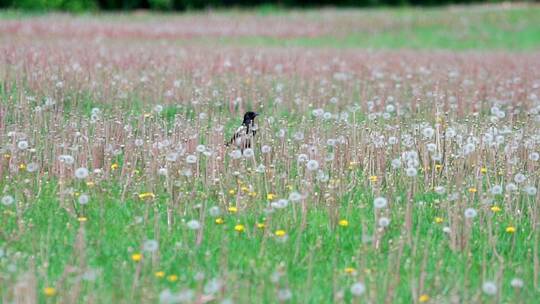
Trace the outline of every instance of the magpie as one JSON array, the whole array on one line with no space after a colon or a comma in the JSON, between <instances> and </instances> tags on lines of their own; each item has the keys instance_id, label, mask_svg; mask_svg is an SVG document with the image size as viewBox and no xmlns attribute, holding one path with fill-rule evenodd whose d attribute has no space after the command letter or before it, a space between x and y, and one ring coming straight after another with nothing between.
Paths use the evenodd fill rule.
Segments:
<instances>
[{"instance_id":1,"label":"magpie","mask_svg":"<svg viewBox=\"0 0 540 304\"><path fill-rule=\"evenodd\" d=\"M226 143L226 146L233 144L237 147L242 151L247 148L251 148L253 137L255 136L257 127L254 122L255 117L259 115L257 112L249 111L244 114L244 118L242 124L235 132L230 141Z\"/></svg>"}]
</instances>

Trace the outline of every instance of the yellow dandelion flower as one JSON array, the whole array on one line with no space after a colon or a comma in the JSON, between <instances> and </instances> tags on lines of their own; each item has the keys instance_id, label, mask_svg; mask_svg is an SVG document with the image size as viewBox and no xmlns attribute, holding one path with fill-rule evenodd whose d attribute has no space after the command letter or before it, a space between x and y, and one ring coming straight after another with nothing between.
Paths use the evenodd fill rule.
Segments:
<instances>
[{"instance_id":1,"label":"yellow dandelion flower","mask_svg":"<svg viewBox=\"0 0 540 304\"><path fill-rule=\"evenodd\" d=\"M111 169L114 170L118 169L119 168L119 164L118 163L114 163L111 165Z\"/></svg>"},{"instance_id":2,"label":"yellow dandelion flower","mask_svg":"<svg viewBox=\"0 0 540 304\"><path fill-rule=\"evenodd\" d=\"M258 229L263 229L267 226L263 223L257 223L256 225Z\"/></svg>"},{"instance_id":3,"label":"yellow dandelion flower","mask_svg":"<svg viewBox=\"0 0 540 304\"><path fill-rule=\"evenodd\" d=\"M151 113L144 113L144 118L148 118L152 117Z\"/></svg>"},{"instance_id":4,"label":"yellow dandelion flower","mask_svg":"<svg viewBox=\"0 0 540 304\"><path fill-rule=\"evenodd\" d=\"M3 155L4 158L7 159L11 158L11 155L6 153L6 154Z\"/></svg>"},{"instance_id":5,"label":"yellow dandelion flower","mask_svg":"<svg viewBox=\"0 0 540 304\"><path fill-rule=\"evenodd\" d=\"M339 219L338 225L342 227L348 227L349 225L349 221L345 219L341 219L340 221Z\"/></svg>"},{"instance_id":6,"label":"yellow dandelion flower","mask_svg":"<svg viewBox=\"0 0 540 304\"><path fill-rule=\"evenodd\" d=\"M234 230L240 233L243 232L244 232L245 228L244 225L240 224L236 224L238 225L235 225Z\"/></svg>"},{"instance_id":7,"label":"yellow dandelion flower","mask_svg":"<svg viewBox=\"0 0 540 304\"><path fill-rule=\"evenodd\" d=\"M78 217L78 221L81 222L86 222L88 220L87 217L83 216L79 216L81 217Z\"/></svg>"},{"instance_id":8,"label":"yellow dandelion flower","mask_svg":"<svg viewBox=\"0 0 540 304\"><path fill-rule=\"evenodd\" d=\"M480 172L484 174L487 173L487 168L486 167L482 167L480 171L482 171Z\"/></svg>"},{"instance_id":9,"label":"yellow dandelion flower","mask_svg":"<svg viewBox=\"0 0 540 304\"><path fill-rule=\"evenodd\" d=\"M291 185L287 185L287 189L290 190L294 189L293 188L293 186Z\"/></svg>"},{"instance_id":10,"label":"yellow dandelion flower","mask_svg":"<svg viewBox=\"0 0 540 304\"><path fill-rule=\"evenodd\" d=\"M377 182L378 178L376 175L373 175L369 177L369 180L372 182Z\"/></svg>"},{"instance_id":11,"label":"yellow dandelion flower","mask_svg":"<svg viewBox=\"0 0 540 304\"><path fill-rule=\"evenodd\" d=\"M351 267L346 267L344 270L345 273L351 275L357 274L356 273L356 269Z\"/></svg>"},{"instance_id":12,"label":"yellow dandelion flower","mask_svg":"<svg viewBox=\"0 0 540 304\"><path fill-rule=\"evenodd\" d=\"M283 230L279 229L281 230L276 230L275 233L276 236L279 237L284 237L286 234L285 230Z\"/></svg>"},{"instance_id":13,"label":"yellow dandelion flower","mask_svg":"<svg viewBox=\"0 0 540 304\"><path fill-rule=\"evenodd\" d=\"M276 195L272 193L268 193L267 196L267 200L271 201L275 199L276 197Z\"/></svg>"},{"instance_id":14,"label":"yellow dandelion flower","mask_svg":"<svg viewBox=\"0 0 540 304\"><path fill-rule=\"evenodd\" d=\"M236 213L238 212L238 208L234 206L230 206L229 208L228 206L228 212L232 213Z\"/></svg>"},{"instance_id":15,"label":"yellow dandelion flower","mask_svg":"<svg viewBox=\"0 0 540 304\"><path fill-rule=\"evenodd\" d=\"M91 181L89 181L85 184L89 187L91 188L96 185L95 184L95 183Z\"/></svg>"},{"instance_id":16,"label":"yellow dandelion flower","mask_svg":"<svg viewBox=\"0 0 540 304\"><path fill-rule=\"evenodd\" d=\"M216 218L215 221L216 224L220 225L224 223L224 219L222 218Z\"/></svg>"},{"instance_id":17,"label":"yellow dandelion flower","mask_svg":"<svg viewBox=\"0 0 540 304\"><path fill-rule=\"evenodd\" d=\"M257 196L257 192L252 191L254 192L249 192L248 196L249 195L251 197L256 197Z\"/></svg>"},{"instance_id":18,"label":"yellow dandelion flower","mask_svg":"<svg viewBox=\"0 0 540 304\"><path fill-rule=\"evenodd\" d=\"M512 226L508 226L505 230L506 232L511 234L516 232L516 227Z\"/></svg>"},{"instance_id":19,"label":"yellow dandelion flower","mask_svg":"<svg viewBox=\"0 0 540 304\"><path fill-rule=\"evenodd\" d=\"M425 303L429 301L430 299L429 295L425 294L422 294L419 298L419 302L421 303Z\"/></svg>"},{"instance_id":20,"label":"yellow dandelion flower","mask_svg":"<svg viewBox=\"0 0 540 304\"><path fill-rule=\"evenodd\" d=\"M24 170L25 170L27 166L25 165L27 164L22 163L19 165L19 169Z\"/></svg>"},{"instance_id":21,"label":"yellow dandelion flower","mask_svg":"<svg viewBox=\"0 0 540 304\"><path fill-rule=\"evenodd\" d=\"M167 280L170 282L174 282L178 280L178 276L174 274L169 275L167 276Z\"/></svg>"},{"instance_id":22,"label":"yellow dandelion flower","mask_svg":"<svg viewBox=\"0 0 540 304\"><path fill-rule=\"evenodd\" d=\"M138 262L141 261L143 256L141 255L143 254L138 253L133 253L135 254L132 254L131 258L134 262Z\"/></svg>"},{"instance_id":23,"label":"yellow dandelion flower","mask_svg":"<svg viewBox=\"0 0 540 304\"><path fill-rule=\"evenodd\" d=\"M232 195L236 194L236 190L234 189L230 189L229 192L230 195Z\"/></svg>"},{"instance_id":24,"label":"yellow dandelion flower","mask_svg":"<svg viewBox=\"0 0 540 304\"><path fill-rule=\"evenodd\" d=\"M242 186L241 189L241 191L246 192L250 191L249 190L249 188L245 186Z\"/></svg>"},{"instance_id":25,"label":"yellow dandelion flower","mask_svg":"<svg viewBox=\"0 0 540 304\"><path fill-rule=\"evenodd\" d=\"M441 217L435 217L434 222L435 220L435 223L439 224L443 222L445 220Z\"/></svg>"},{"instance_id":26,"label":"yellow dandelion flower","mask_svg":"<svg viewBox=\"0 0 540 304\"><path fill-rule=\"evenodd\" d=\"M143 192L138 195L140 197L138 198L142 200L149 199L153 199L155 198L155 194L151 192Z\"/></svg>"},{"instance_id":27,"label":"yellow dandelion flower","mask_svg":"<svg viewBox=\"0 0 540 304\"><path fill-rule=\"evenodd\" d=\"M55 296L56 294L56 289L53 287L45 287L43 290L43 291L45 295L45 296L50 297Z\"/></svg>"},{"instance_id":28,"label":"yellow dandelion flower","mask_svg":"<svg viewBox=\"0 0 540 304\"><path fill-rule=\"evenodd\" d=\"M502 209L498 206L494 205L496 206L493 206L490 208L492 212L496 213L501 211Z\"/></svg>"},{"instance_id":29,"label":"yellow dandelion flower","mask_svg":"<svg viewBox=\"0 0 540 304\"><path fill-rule=\"evenodd\" d=\"M436 170L440 171L442 169L442 165L440 164L436 164L435 167Z\"/></svg>"},{"instance_id":30,"label":"yellow dandelion flower","mask_svg":"<svg viewBox=\"0 0 540 304\"><path fill-rule=\"evenodd\" d=\"M154 273L155 277L158 278L163 278L165 276L165 272L163 271L158 271Z\"/></svg>"},{"instance_id":31,"label":"yellow dandelion flower","mask_svg":"<svg viewBox=\"0 0 540 304\"><path fill-rule=\"evenodd\" d=\"M467 190L471 193L476 193L477 191L477 189L475 187L471 187Z\"/></svg>"}]
</instances>

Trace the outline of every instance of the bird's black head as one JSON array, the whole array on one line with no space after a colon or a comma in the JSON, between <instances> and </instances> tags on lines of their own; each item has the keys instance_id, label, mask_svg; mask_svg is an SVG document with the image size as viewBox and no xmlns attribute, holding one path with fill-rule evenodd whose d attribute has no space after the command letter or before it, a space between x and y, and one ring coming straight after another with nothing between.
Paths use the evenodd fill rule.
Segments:
<instances>
[{"instance_id":1,"label":"bird's black head","mask_svg":"<svg viewBox=\"0 0 540 304\"><path fill-rule=\"evenodd\" d=\"M250 111L247 111L244 116L243 125L248 125L252 124L255 117L259 115L258 113Z\"/></svg>"}]
</instances>

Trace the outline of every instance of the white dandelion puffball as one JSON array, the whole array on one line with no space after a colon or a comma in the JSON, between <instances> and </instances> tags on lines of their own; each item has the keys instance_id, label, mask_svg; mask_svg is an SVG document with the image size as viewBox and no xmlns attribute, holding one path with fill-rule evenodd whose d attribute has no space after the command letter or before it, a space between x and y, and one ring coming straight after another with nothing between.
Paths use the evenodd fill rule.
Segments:
<instances>
[{"instance_id":1,"label":"white dandelion puffball","mask_svg":"<svg viewBox=\"0 0 540 304\"><path fill-rule=\"evenodd\" d=\"M316 177L318 181L323 183L328 181L329 179L329 175L323 171L321 170L319 170L317 174L317 177Z\"/></svg>"},{"instance_id":2,"label":"white dandelion puffball","mask_svg":"<svg viewBox=\"0 0 540 304\"><path fill-rule=\"evenodd\" d=\"M158 242L156 240L150 239L151 240L146 240L143 244L143 250L147 252L154 252L158 250L159 246Z\"/></svg>"},{"instance_id":3,"label":"white dandelion puffball","mask_svg":"<svg viewBox=\"0 0 540 304\"><path fill-rule=\"evenodd\" d=\"M390 223L390 219L389 219L386 217L381 217L378 221L378 225L383 228L388 227Z\"/></svg>"},{"instance_id":4,"label":"white dandelion puffball","mask_svg":"<svg viewBox=\"0 0 540 304\"><path fill-rule=\"evenodd\" d=\"M2 197L1 201L3 205L8 206L14 203L15 202L15 198L14 200L13 196L10 195L6 195Z\"/></svg>"},{"instance_id":5,"label":"white dandelion puffball","mask_svg":"<svg viewBox=\"0 0 540 304\"><path fill-rule=\"evenodd\" d=\"M510 285L515 288L522 288L524 285L524 283L522 279L518 278L513 278L511 281Z\"/></svg>"},{"instance_id":6,"label":"white dandelion puffball","mask_svg":"<svg viewBox=\"0 0 540 304\"><path fill-rule=\"evenodd\" d=\"M75 170L75 177L78 179L84 179L88 177L89 175L89 171L88 169L84 167L81 167Z\"/></svg>"},{"instance_id":7,"label":"white dandelion puffball","mask_svg":"<svg viewBox=\"0 0 540 304\"><path fill-rule=\"evenodd\" d=\"M317 118L321 117L324 113L324 110L320 108L316 109L315 108L312 112L313 116L317 117Z\"/></svg>"},{"instance_id":8,"label":"white dandelion puffball","mask_svg":"<svg viewBox=\"0 0 540 304\"><path fill-rule=\"evenodd\" d=\"M350 287L350 291L353 296L360 296L364 294L366 290L366 288L364 284L360 282L356 282Z\"/></svg>"},{"instance_id":9,"label":"white dandelion puffball","mask_svg":"<svg viewBox=\"0 0 540 304\"><path fill-rule=\"evenodd\" d=\"M90 199L90 198L86 193L85 195L84 193L80 195L78 199L79 204L84 205L88 204L88 203Z\"/></svg>"},{"instance_id":10,"label":"white dandelion puffball","mask_svg":"<svg viewBox=\"0 0 540 304\"><path fill-rule=\"evenodd\" d=\"M387 203L387 199L383 197L378 197L376 198L375 198L373 203L375 208L377 209L381 209L386 207L388 202Z\"/></svg>"},{"instance_id":11,"label":"white dandelion puffball","mask_svg":"<svg viewBox=\"0 0 540 304\"><path fill-rule=\"evenodd\" d=\"M203 145L199 145L196 147L196 151L200 153L202 153L206 151L206 147Z\"/></svg>"},{"instance_id":12,"label":"white dandelion puffball","mask_svg":"<svg viewBox=\"0 0 540 304\"><path fill-rule=\"evenodd\" d=\"M264 173L266 169L266 168L267 167L262 164L261 164L256 168L256 172L260 173Z\"/></svg>"},{"instance_id":13,"label":"white dandelion puffball","mask_svg":"<svg viewBox=\"0 0 540 304\"><path fill-rule=\"evenodd\" d=\"M482 291L487 295L495 295L497 292L497 287L495 283L491 281L487 281L483 283L482 287Z\"/></svg>"},{"instance_id":14,"label":"white dandelion puffball","mask_svg":"<svg viewBox=\"0 0 540 304\"><path fill-rule=\"evenodd\" d=\"M21 150L26 150L29 146L28 142L24 140L22 140L18 142L17 147Z\"/></svg>"},{"instance_id":15,"label":"white dandelion puffball","mask_svg":"<svg viewBox=\"0 0 540 304\"><path fill-rule=\"evenodd\" d=\"M246 158L250 158L254 156L254 152L253 149L249 148L248 148L244 150L243 155Z\"/></svg>"},{"instance_id":16,"label":"white dandelion puffball","mask_svg":"<svg viewBox=\"0 0 540 304\"><path fill-rule=\"evenodd\" d=\"M277 293L277 297L279 301L287 301L291 299L292 297L292 293L290 289L279 289Z\"/></svg>"},{"instance_id":17,"label":"white dandelion puffball","mask_svg":"<svg viewBox=\"0 0 540 304\"><path fill-rule=\"evenodd\" d=\"M272 202L271 205L273 208L278 209L282 209L287 207L288 205L288 200L284 199L280 199L275 202Z\"/></svg>"},{"instance_id":18,"label":"white dandelion puffball","mask_svg":"<svg viewBox=\"0 0 540 304\"><path fill-rule=\"evenodd\" d=\"M32 162L28 164L26 169L27 169L28 172L35 172L39 169L39 165L37 163L33 162Z\"/></svg>"},{"instance_id":19,"label":"white dandelion puffball","mask_svg":"<svg viewBox=\"0 0 540 304\"><path fill-rule=\"evenodd\" d=\"M464 213L464 216L467 218L471 219L477 216L477 211L475 209L471 208L467 208Z\"/></svg>"},{"instance_id":20,"label":"white dandelion puffball","mask_svg":"<svg viewBox=\"0 0 540 304\"><path fill-rule=\"evenodd\" d=\"M506 185L505 190L511 192L516 191L518 188L516 184L510 182Z\"/></svg>"},{"instance_id":21,"label":"white dandelion puffball","mask_svg":"<svg viewBox=\"0 0 540 304\"><path fill-rule=\"evenodd\" d=\"M491 188L490 192L494 195L499 195L503 193L503 187L500 185L495 185Z\"/></svg>"},{"instance_id":22,"label":"white dandelion puffball","mask_svg":"<svg viewBox=\"0 0 540 304\"><path fill-rule=\"evenodd\" d=\"M391 165L393 169L397 169L401 167L402 164L400 159L393 159L391 163Z\"/></svg>"},{"instance_id":23,"label":"white dandelion puffball","mask_svg":"<svg viewBox=\"0 0 540 304\"><path fill-rule=\"evenodd\" d=\"M174 152L171 152L167 154L166 159L166 160L170 162L174 162L176 161L178 157L178 153Z\"/></svg>"},{"instance_id":24,"label":"white dandelion puffball","mask_svg":"<svg viewBox=\"0 0 540 304\"><path fill-rule=\"evenodd\" d=\"M193 230L197 230L201 228L201 225L199 221L197 220L191 220L186 223L186 224L189 229Z\"/></svg>"},{"instance_id":25,"label":"white dandelion puffball","mask_svg":"<svg viewBox=\"0 0 540 304\"><path fill-rule=\"evenodd\" d=\"M437 194L441 195L445 193L446 191L445 187L441 186L436 186L434 189Z\"/></svg>"},{"instance_id":26,"label":"white dandelion puffball","mask_svg":"<svg viewBox=\"0 0 540 304\"><path fill-rule=\"evenodd\" d=\"M525 175L521 173L517 173L514 177L515 184L516 183L518 184L524 182L526 180L526 176Z\"/></svg>"},{"instance_id":27,"label":"white dandelion puffball","mask_svg":"<svg viewBox=\"0 0 540 304\"><path fill-rule=\"evenodd\" d=\"M167 176L168 172L167 168L159 168L158 173L159 175L163 176Z\"/></svg>"},{"instance_id":28,"label":"white dandelion puffball","mask_svg":"<svg viewBox=\"0 0 540 304\"><path fill-rule=\"evenodd\" d=\"M532 186L528 186L524 188L524 190L528 195L532 196L536 195L537 191L536 187Z\"/></svg>"},{"instance_id":29,"label":"white dandelion puffball","mask_svg":"<svg viewBox=\"0 0 540 304\"><path fill-rule=\"evenodd\" d=\"M58 158L59 161L68 165L72 165L73 164L75 160L74 160L73 156L69 155L60 155Z\"/></svg>"},{"instance_id":30,"label":"white dandelion puffball","mask_svg":"<svg viewBox=\"0 0 540 304\"><path fill-rule=\"evenodd\" d=\"M529 154L529 159L533 161L538 161L540 158L540 154L537 152L533 152Z\"/></svg>"},{"instance_id":31,"label":"white dandelion puffball","mask_svg":"<svg viewBox=\"0 0 540 304\"><path fill-rule=\"evenodd\" d=\"M289 200L293 202L297 202L301 200L302 199L302 195L299 193L295 191L296 192L291 192L289 195Z\"/></svg>"},{"instance_id":32,"label":"white dandelion puffball","mask_svg":"<svg viewBox=\"0 0 540 304\"><path fill-rule=\"evenodd\" d=\"M230 154L230 156L234 159L238 159L242 156L242 152L239 150L233 150Z\"/></svg>"},{"instance_id":33,"label":"white dandelion puffball","mask_svg":"<svg viewBox=\"0 0 540 304\"><path fill-rule=\"evenodd\" d=\"M194 155L188 155L186 158L186 162L189 164L195 164L197 161L197 157Z\"/></svg>"},{"instance_id":34,"label":"white dandelion puffball","mask_svg":"<svg viewBox=\"0 0 540 304\"><path fill-rule=\"evenodd\" d=\"M263 145L261 148L261 152L265 154L270 153L271 151L271 147L267 145Z\"/></svg>"},{"instance_id":35,"label":"white dandelion puffball","mask_svg":"<svg viewBox=\"0 0 540 304\"><path fill-rule=\"evenodd\" d=\"M308 160L308 156L305 154L299 154L297 158L297 161L300 163L306 162Z\"/></svg>"},{"instance_id":36,"label":"white dandelion puffball","mask_svg":"<svg viewBox=\"0 0 540 304\"><path fill-rule=\"evenodd\" d=\"M153 109L155 112L159 114L160 113L163 111L163 106L158 104L159 105L155 105Z\"/></svg>"},{"instance_id":37,"label":"white dandelion puffball","mask_svg":"<svg viewBox=\"0 0 540 304\"><path fill-rule=\"evenodd\" d=\"M427 127L422 130L422 135L423 133L424 138L428 138L428 139L433 137L435 131L434 130L432 127Z\"/></svg>"},{"instance_id":38,"label":"white dandelion puffball","mask_svg":"<svg viewBox=\"0 0 540 304\"><path fill-rule=\"evenodd\" d=\"M136 139L134 142L135 145L139 147L143 145L144 144L144 140L142 139Z\"/></svg>"},{"instance_id":39,"label":"white dandelion puffball","mask_svg":"<svg viewBox=\"0 0 540 304\"><path fill-rule=\"evenodd\" d=\"M406 175L409 177L415 177L417 174L417 169L413 167L408 167L406 170Z\"/></svg>"},{"instance_id":40,"label":"white dandelion puffball","mask_svg":"<svg viewBox=\"0 0 540 304\"><path fill-rule=\"evenodd\" d=\"M315 160L309 160L306 165L306 168L310 171L314 171L318 169L319 167L319 163Z\"/></svg>"},{"instance_id":41,"label":"white dandelion puffball","mask_svg":"<svg viewBox=\"0 0 540 304\"><path fill-rule=\"evenodd\" d=\"M220 215L221 213L221 211L219 207L217 206L213 206L209 208L209 213L212 217L216 217Z\"/></svg>"}]
</instances>

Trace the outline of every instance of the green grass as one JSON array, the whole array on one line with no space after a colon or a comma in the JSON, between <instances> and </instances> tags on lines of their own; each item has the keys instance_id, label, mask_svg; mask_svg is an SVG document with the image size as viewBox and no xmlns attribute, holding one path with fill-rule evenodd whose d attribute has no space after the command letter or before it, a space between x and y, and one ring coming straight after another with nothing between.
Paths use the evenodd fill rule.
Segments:
<instances>
[{"instance_id":1,"label":"green grass","mask_svg":"<svg viewBox=\"0 0 540 304\"><path fill-rule=\"evenodd\" d=\"M332 12L340 21L333 21L328 24L331 33L309 37L305 36L286 38L252 36L236 37L213 37L197 36L178 42L184 44L206 44L220 46L300 47L329 48L417 49L484 50L511 50L520 51L537 50L540 46L540 5L521 6L517 5L508 7L498 6L486 7L472 6L432 8L364 9L360 10L350 9L340 9ZM300 19L315 21L330 12L313 10L299 11L275 10L262 7L255 12L242 10L222 11L218 10L215 14L222 17L239 18L249 17L253 13L259 14L261 20L280 18L284 20L296 20ZM151 13L139 15L103 13L98 15L84 14L78 18L101 18L105 20L116 20L137 21L183 18L192 18L196 20L205 18L205 14L189 12L183 15L161 14ZM47 14L11 11L0 12L0 19L10 19L31 18Z\"/></svg>"}]
</instances>

